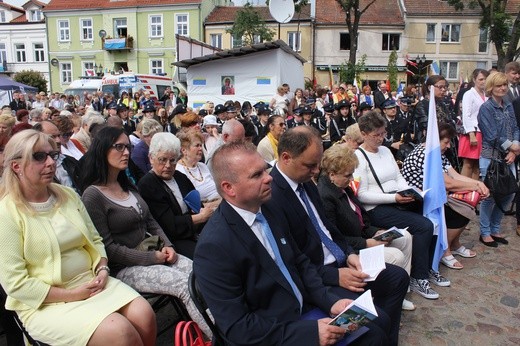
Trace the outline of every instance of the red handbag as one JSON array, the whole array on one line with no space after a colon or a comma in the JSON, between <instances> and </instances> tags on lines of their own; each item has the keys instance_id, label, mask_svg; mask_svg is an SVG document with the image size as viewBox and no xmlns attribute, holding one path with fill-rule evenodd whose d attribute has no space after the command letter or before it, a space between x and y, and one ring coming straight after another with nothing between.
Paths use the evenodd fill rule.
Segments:
<instances>
[{"instance_id":1,"label":"red handbag","mask_svg":"<svg viewBox=\"0 0 520 346\"><path fill-rule=\"evenodd\" d=\"M475 208L480 201L481 200L481 196L479 192L475 191L463 191L459 192L455 192L450 194L449 196L468 204L474 208Z\"/></svg>"},{"instance_id":2,"label":"red handbag","mask_svg":"<svg viewBox=\"0 0 520 346\"><path fill-rule=\"evenodd\" d=\"M204 341L203 334L200 328L195 321L180 321L177 325L175 329L175 341L174 346L211 346L213 342L209 341Z\"/></svg>"}]
</instances>

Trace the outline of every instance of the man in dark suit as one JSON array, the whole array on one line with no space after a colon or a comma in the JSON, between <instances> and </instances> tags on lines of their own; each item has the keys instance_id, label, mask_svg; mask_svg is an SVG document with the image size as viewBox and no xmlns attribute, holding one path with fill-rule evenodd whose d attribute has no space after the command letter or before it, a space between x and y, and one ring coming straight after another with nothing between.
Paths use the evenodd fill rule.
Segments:
<instances>
[{"instance_id":1,"label":"man in dark suit","mask_svg":"<svg viewBox=\"0 0 520 346\"><path fill-rule=\"evenodd\" d=\"M506 75L508 83L508 91L503 100L513 103L514 100L520 97L520 62L516 61L513 61L506 64L504 71Z\"/></svg>"},{"instance_id":2,"label":"man in dark suit","mask_svg":"<svg viewBox=\"0 0 520 346\"><path fill-rule=\"evenodd\" d=\"M381 81L379 82L378 83L378 88L379 89L374 92L374 99L375 107L377 108L381 108L382 103L390 96L387 89L387 85L385 81Z\"/></svg>"},{"instance_id":3,"label":"man in dark suit","mask_svg":"<svg viewBox=\"0 0 520 346\"><path fill-rule=\"evenodd\" d=\"M281 211L289 225L289 229L299 249L309 257L312 263L316 265L325 285L331 285L350 293L353 299L357 296L356 292L362 292L367 288L371 289L376 305L386 312L391 319L390 343L397 346L402 303L409 284L409 278L405 270L390 264L378 276L376 280L369 283L363 282L367 275L363 273L358 257L348 243L344 235L326 218L324 210L317 188L311 180L318 173L323 150L319 133L310 127L298 127L287 131L280 138L278 148L279 160L271 172L273 179L272 190L273 198L265 204L265 209Z\"/></svg>"},{"instance_id":4,"label":"man in dark suit","mask_svg":"<svg viewBox=\"0 0 520 346\"><path fill-rule=\"evenodd\" d=\"M214 154L212 171L218 189L224 200L203 229L195 251L194 269L201 292L205 299L218 327L230 345L334 345L344 334L344 330L327 324L329 317L318 320L302 320L300 316L311 308L317 307L328 314L338 314L350 300L340 299L325 286L307 256L298 251L290 235L283 233L287 226L275 211L264 211L262 206L271 196L271 178L266 171L266 164L252 144L230 143L220 147ZM376 327L361 337L362 344L385 344L387 340Z\"/></svg>"}]
</instances>

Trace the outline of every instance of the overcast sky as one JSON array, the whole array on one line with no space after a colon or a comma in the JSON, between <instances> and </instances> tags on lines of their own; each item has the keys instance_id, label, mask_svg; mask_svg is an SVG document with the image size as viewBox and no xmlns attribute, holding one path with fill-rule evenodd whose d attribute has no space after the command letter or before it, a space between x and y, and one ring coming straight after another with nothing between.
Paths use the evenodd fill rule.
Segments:
<instances>
[{"instance_id":1,"label":"overcast sky","mask_svg":"<svg viewBox=\"0 0 520 346\"><path fill-rule=\"evenodd\" d=\"M21 7L21 6L27 2L27 0L3 0L3 2L9 4ZM50 0L40 0L40 1L45 3L49 3Z\"/></svg>"}]
</instances>

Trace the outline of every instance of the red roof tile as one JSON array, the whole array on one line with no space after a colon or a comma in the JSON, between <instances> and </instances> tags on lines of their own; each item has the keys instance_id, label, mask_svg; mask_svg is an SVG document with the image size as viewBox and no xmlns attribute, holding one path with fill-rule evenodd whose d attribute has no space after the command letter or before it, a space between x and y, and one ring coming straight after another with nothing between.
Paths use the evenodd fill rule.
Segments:
<instances>
[{"instance_id":1,"label":"red roof tile","mask_svg":"<svg viewBox=\"0 0 520 346\"><path fill-rule=\"evenodd\" d=\"M380 0L373 3L361 17L360 25L404 25L404 21L402 13L401 13L398 0ZM316 24L333 24L346 25L346 15L336 0L317 0L316 11ZM360 9L362 9L372 0L360 0Z\"/></svg>"},{"instance_id":2,"label":"red roof tile","mask_svg":"<svg viewBox=\"0 0 520 346\"><path fill-rule=\"evenodd\" d=\"M27 23L28 21L26 15L22 15L10 21L10 23Z\"/></svg>"},{"instance_id":3,"label":"red roof tile","mask_svg":"<svg viewBox=\"0 0 520 346\"><path fill-rule=\"evenodd\" d=\"M236 17L238 11L244 7L238 6L228 6L226 7L215 7L205 20L205 24L222 24L233 23ZM275 19L271 15L268 7L264 6L255 6L254 8L260 16L265 22L275 22ZM310 6L308 5L303 8L301 13L299 17L300 20L310 20ZM292 20L294 22L298 19L298 14L295 14Z\"/></svg>"},{"instance_id":4,"label":"red roof tile","mask_svg":"<svg viewBox=\"0 0 520 346\"><path fill-rule=\"evenodd\" d=\"M464 11L457 11L444 0L404 0L405 5L408 15L417 16L444 16L448 15L455 16L469 15L474 16L479 16L481 12L480 6L474 9L465 6ZM514 14L518 13L520 6L520 0L509 0L507 6L508 12ZM465 0L465 4L470 1Z\"/></svg>"},{"instance_id":5,"label":"red roof tile","mask_svg":"<svg viewBox=\"0 0 520 346\"><path fill-rule=\"evenodd\" d=\"M197 4L201 3L201 0L96 0L82 1L60 0L51 0L49 4L45 6L44 12L50 11L65 10L88 9L107 9L118 8L143 7L158 6L180 4Z\"/></svg>"},{"instance_id":6,"label":"red roof tile","mask_svg":"<svg viewBox=\"0 0 520 346\"><path fill-rule=\"evenodd\" d=\"M11 5L6 3L0 2L0 7L8 10L15 11L22 13L26 12L23 10L25 9L15 6Z\"/></svg>"}]
</instances>

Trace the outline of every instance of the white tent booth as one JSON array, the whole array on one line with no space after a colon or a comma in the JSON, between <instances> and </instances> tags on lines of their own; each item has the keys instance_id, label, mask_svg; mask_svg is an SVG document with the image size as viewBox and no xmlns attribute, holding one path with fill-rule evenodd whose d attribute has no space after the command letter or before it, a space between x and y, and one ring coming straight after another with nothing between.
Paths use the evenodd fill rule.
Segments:
<instances>
[{"instance_id":1,"label":"white tent booth","mask_svg":"<svg viewBox=\"0 0 520 346\"><path fill-rule=\"evenodd\" d=\"M187 85L189 106L195 108L201 107L206 101L211 101L217 104L222 104L228 100L243 102L250 101L252 105L260 101L269 102L275 94L278 86L287 83L293 92L296 88L304 88L303 63L307 61L296 53L284 41L278 40L223 51L208 55L184 60L174 63L177 67L183 67L187 69Z\"/></svg>"}]
</instances>

